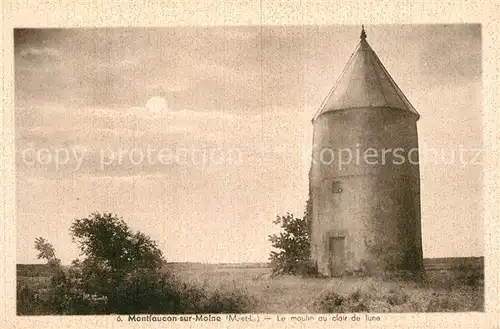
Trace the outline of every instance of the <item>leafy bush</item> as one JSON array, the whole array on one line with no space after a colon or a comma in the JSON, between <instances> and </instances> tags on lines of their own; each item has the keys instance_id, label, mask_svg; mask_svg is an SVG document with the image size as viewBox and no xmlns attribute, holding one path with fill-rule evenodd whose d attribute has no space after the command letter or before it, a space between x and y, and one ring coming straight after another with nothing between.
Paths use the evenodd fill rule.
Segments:
<instances>
[{"instance_id":1,"label":"leafy bush","mask_svg":"<svg viewBox=\"0 0 500 329\"><path fill-rule=\"evenodd\" d=\"M310 239L309 216L306 211L305 217L299 218L294 217L293 214L288 213L284 216L277 216L277 218L273 223L279 225L282 230L279 235L270 235L269 239L273 247L280 251L271 251L270 257L272 273L274 276L279 275L301 275L308 276L315 275L317 272L315 267L310 260Z\"/></svg>"},{"instance_id":2,"label":"leafy bush","mask_svg":"<svg viewBox=\"0 0 500 329\"><path fill-rule=\"evenodd\" d=\"M333 313L356 312L368 312L369 309L363 296L359 290L345 296L332 291L329 291L321 296L316 303L316 307L318 308L320 312L327 313Z\"/></svg>"},{"instance_id":3,"label":"leafy bush","mask_svg":"<svg viewBox=\"0 0 500 329\"><path fill-rule=\"evenodd\" d=\"M479 269L471 265L461 264L456 267L455 271L458 273L456 279L458 282L472 287L477 287L484 284L484 269Z\"/></svg>"},{"instance_id":4,"label":"leafy bush","mask_svg":"<svg viewBox=\"0 0 500 329\"><path fill-rule=\"evenodd\" d=\"M222 291L216 290L209 294L208 294L207 298L203 301L199 310L199 313L246 313L251 312L251 309L253 302L248 296L236 290L228 291Z\"/></svg>"},{"instance_id":5,"label":"leafy bush","mask_svg":"<svg viewBox=\"0 0 500 329\"><path fill-rule=\"evenodd\" d=\"M39 295L33 289L26 285L18 282L17 285L17 290L16 311L18 315L23 315L27 314L36 315L43 314L45 313L44 309L44 305L40 299Z\"/></svg>"},{"instance_id":6,"label":"leafy bush","mask_svg":"<svg viewBox=\"0 0 500 329\"><path fill-rule=\"evenodd\" d=\"M96 213L87 218L76 220L71 227L70 231L82 254L83 260L74 260L71 266L64 268L56 256L54 247L42 237L35 240L35 247L39 253L38 257L46 260L51 270L51 276L48 290L43 298L25 287L18 287L18 314L55 314L80 315L87 314L194 313L234 313L248 311L250 300L243 294L236 291L221 291L209 292L205 289L183 282L167 271L159 271L165 263L162 254L155 242L141 232L132 232L123 220L110 214L100 214Z\"/></svg>"}]
</instances>

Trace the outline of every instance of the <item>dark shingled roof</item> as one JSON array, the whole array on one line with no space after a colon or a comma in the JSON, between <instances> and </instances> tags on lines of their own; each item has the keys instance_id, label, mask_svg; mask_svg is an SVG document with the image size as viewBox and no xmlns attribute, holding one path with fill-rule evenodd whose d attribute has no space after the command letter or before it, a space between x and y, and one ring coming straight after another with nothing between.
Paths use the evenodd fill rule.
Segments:
<instances>
[{"instance_id":1,"label":"dark shingled roof","mask_svg":"<svg viewBox=\"0 0 500 329\"><path fill-rule=\"evenodd\" d=\"M324 113L339 110L343 110L355 108L384 107L409 111L419 116L418 112L414 108L396 84L375 53L366 40L366 34L363 27L361 34L360 41L341 74L336 84L323 102L314 119Z\"/></svg>"}]
</instances>

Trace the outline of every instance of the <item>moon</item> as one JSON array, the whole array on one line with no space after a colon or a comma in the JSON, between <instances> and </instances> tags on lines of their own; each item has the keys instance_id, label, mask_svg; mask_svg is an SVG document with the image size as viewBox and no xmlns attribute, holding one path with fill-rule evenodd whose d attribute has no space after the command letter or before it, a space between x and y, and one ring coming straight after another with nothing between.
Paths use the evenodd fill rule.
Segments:
<instances>
[{"instance_id":1,"label":"moon","mask_svg":"<svg viewBox=\"0 0 500 329\"><path fill-rule=\"evenodd\" d=\"M163 97L157 96L153 96L147 101L146 106L149 112L156 114L159 114L164 112L168 110L168 105L166 101Z\"/></svg>"}]
</instances>

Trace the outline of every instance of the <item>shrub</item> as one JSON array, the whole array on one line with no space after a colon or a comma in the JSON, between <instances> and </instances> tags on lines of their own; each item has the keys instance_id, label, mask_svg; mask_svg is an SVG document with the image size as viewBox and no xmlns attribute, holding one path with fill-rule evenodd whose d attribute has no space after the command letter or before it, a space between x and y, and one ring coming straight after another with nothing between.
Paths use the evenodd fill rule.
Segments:
<instances>
[{"instance_id":1,"label":"shrub","mask_svg":"<svg viewBox=\"0 0 500 329\"><path fill-rule=\"evenodd\" d=\"M314 305L321 312L401 312L410 299L409 295L405 289L410 288L401 286L401 283L370 279L356 280L351 279L343 282L339 282L339 285L319 296Z\"/></svg>"},{"instance_id":2,"label":"shrub","mask_svg":"<svg viewBox=\"0 0 500 329\"><path fill-rule=\"evenodd\" d=\"M368 312L369 309L360 291L356 291L346 296L344 296L332 291L329 291L321 296L316 303L316 307L323 313L334 313L357 312Z\"/></svg>"},{"instance_id":3,"label":"shrub","mask_svg":"<svg viewBox=\"0 0 500 329\"><path fill-rule=\"evenodd\" d=\"M234 313L248 311L250 306L250 298L237 291L220 291L210 292L205 289L183 282L167 271L160 270L164 260L160 250L156 247L156 243L140 232L132 233L123 220L109 214L93 214L88 218L76 220L70 229L74 239L78 243L84 259L73 261L71 266L64 268L55 255L55 250L51 244L42 238L38 238L35 243L40 258L46 259L52 272L47 293L44 299L36 299L37 294L26 288L18 287L18 312L24 314L57 314L72 315L95 314L121 314L162 313L166 314L185 313Z\"/></svg>"},{"instance_id":4,"label":"shrub","mask_svg":"<svg viewBox=\"0 0 500 329\"><path fill-rule=\"evenodd\" d=\"M468 286L475 287L482 285L484 281L484 270L479 268L475 268L473 265L459 264L455 270L458 274L456 278L457 281Z\"/></svg>"},{"instance_id":5,"label":"shrub","mask_svg":"<svg viewBox=\"0 0 500 329\"><path fill-rule=\"evenodd\" d=\"M17 285L17 294L16 307L16 311L18 315L38 314L40 313L39 308L40 310L40 302L37 297L34 291L30 287L23 285L18 282Z\"/></svg>"},{"instance_id":6,"label":"shrub","mask_svg":"<svg viewBox=\"0 0 500 329\"><path fill-rule=\"evenodd\" d=\"M449 294L444 295L434 292L431 296L427 303L426 312L456 312L460 310L460 306L458 302L450 298Z\"/></svg>"},{"instance_id":7,"label":"shrub","mask_svg":"<svg viewBox=\"0 0 500 329\"><path fill-rule=\"evenodd\" d=\"M273 247L279 251L272 251L270 255L271 267L273 275L296 275L311 276L317 273L315 266L311 263L310 256L310 223L309 218L310 216L307 211L303 218L295 218L292 214L288 213L284 216L278 216L273 223L279 225L282 230L279 235L270 235L269 239Z\"/></svg>"},{"instance_id":8,"label":"shrub","mask_svg":"<svg viewBox=\"0 0 500 329\"><path fill-rule=\"evenodd\" d=\"M228 291L223 291L217 290L208 295L208 296L204 302L202 302L202 307L200 308L199 313L247 313L251 311L251 307L253 302L248 296L236 290Z\"/></svg>"}]
</instances>

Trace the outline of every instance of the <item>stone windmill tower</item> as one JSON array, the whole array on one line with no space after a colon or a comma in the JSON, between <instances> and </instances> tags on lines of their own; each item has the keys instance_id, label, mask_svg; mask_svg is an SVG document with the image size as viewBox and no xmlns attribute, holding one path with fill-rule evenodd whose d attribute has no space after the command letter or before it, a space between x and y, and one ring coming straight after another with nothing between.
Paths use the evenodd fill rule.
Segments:
<instances>
[{"instance_id":1,"label":"stone windmill tower","mask_svg":"<svg viewBox=\"0 0 500 329\"><path fill-rule=\"evenodd\" d=\"M337 82L313 119L314 130L312 160L310 175L310 190L312 203L311 234L311 254L319 273L329 276L360 271L374 275L390 272L401 272L420 273L423 266L421 234L420 203L420 187L418 155L417 121L420 116L396 84L366 40L367 36L363 27L360 41Z\"/></svg>"}]
</instances>

